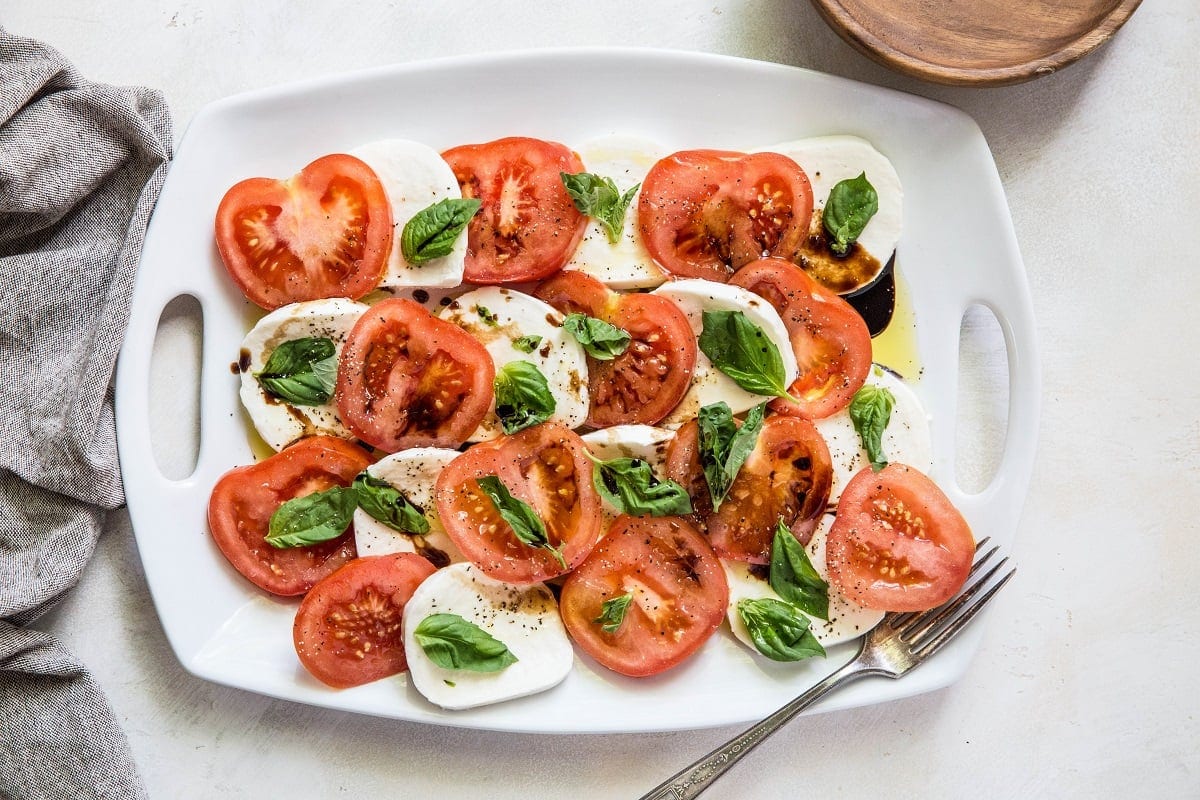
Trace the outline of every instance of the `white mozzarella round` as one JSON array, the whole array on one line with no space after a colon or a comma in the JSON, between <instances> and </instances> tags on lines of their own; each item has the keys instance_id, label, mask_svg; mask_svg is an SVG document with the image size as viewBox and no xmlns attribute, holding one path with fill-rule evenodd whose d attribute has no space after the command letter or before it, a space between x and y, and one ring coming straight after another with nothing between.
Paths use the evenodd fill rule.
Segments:
<instances>
[{"instance_id":1,"label":"white mozzarella round","mask_svg":"<svg viewBox=\"0 0 1200 800\"><path fill-rule=\"evenodd\" d=\"M277 347L287 341L310 337L325 337L333 340L338 356L351 329L368 306L342 297L289 304L270 312L253 327L242 342L240 398L261 438L277 451L305 436L324 434L350 439L355 437L342 423L333 400L318 406L292 405L270 395L258 383L255 374L263 370L268 359Z\"/></svg>"},{"instance_id":2,"label":"white mozzarella round","mask_svg":"<svg viewBox=\"0 0 1200 800\"><path fill-rule=\"evenodd\" d=\"M667 275L653 260L642 241L637 222L638 194L635 194L626 211L622 235L617 243L611 243L604 227L594 219L590 219L582 241L565 269L582 271L605 283L611 288L620 290L657 287L667 280ZM606 137L583 143L577 151L588 172L612 179L622 194L643 181L650 168L667 153L652 141L629 137Z\"/></svg>"},{"instance_id":3,"label":"white mozzarella round","mask_svg":"<svg viewBox=\"0 0 1200 800\"><path fill-rule=\"evenodd\" d=\"M590 452L598 459L609 460L620 458L633 458L647 462L657 477L665 478L664 466L669 445L674 436L674 431L646 425L632 424L615 426L590 432L581 437ZM604 519L603 530L607 531L610 524L621 512L606 499L602 499L602 512Z\"/></svg>"},{"instance_id":4,"label":"white mozzarella round","mask_svg":"<svg viewBox=\"0 0 1200 800\"><path fill-rule=\"evenodd\" d=\"M350 151L374 170L385 188L391 205L394 224L393 244L380 287L452 287L462 282L467 246L466 230L458 237L450 254L419 264L411 264L404 258L400 242L403 228L417 213L436 202L448 198L462 199L461 191L453 172L437 151L421 143L402 139L388 139L370 143Z\"/></svg>"},{"instance_id":5,"label":"white mozzarella round","mask_svg":"<svg viewBox=\"0 0 1200 800\"><path fill-rule=\"evenodd\" d=\"M702 314L706 311L742 311L749 320L760 328L779 350L785 369L785 385L790 385L798 376L798 368L786 327L775 309L764 299L740 287L699 279L684 279L665 284L654 291L677 305L685 314L694 333L699 336L703 329ZM683 399L661 424L667 427L677 427L695 416L701 407L721 401L727 402L734 414L742 413L769 398L746 391L714 366L704 353L698 351L692 383Z\"/></svg>"},{"instance_id":6,"label":"white mozzarella round","mask_svg":"<svg viewBox=\"0 0 1200 800\"><path fill-rule=\"evenodd\" d=\"M460 551L447 534L438 516L434 496L434 485L441 470L460 455L459 451L441 448L424 447L408 449L391 455L368 467L367 471L371 476L389 483L398 490L412 503L422 509L430 526L429 532L421 535L400 532L376 520L360 508L355 510L353 521L357 551L360 556L405 552L413 552L425 557L438 567L465 560Z\"/></svg>"},{"instance_id":7,"label":"white mozzarella round","mask_svg":"<svg viewBox=\"0 0 1200 800\"><path fill-rule=\"evenodd\" d=\"M850 601L832 585L829 590L829 620L811 617L811 630L821 645L828 647L857 638L875 627L883 618L884 612L862 607ZM727 619L734 636L744 644L757 652L749 633L737 610L737 603L744 599L780 599L765 578L756 576L747 563L728 559L722 559L730 591ZM833 519L833 515L825 515L806 548L811 562L823 579L829 581L825 555L825 542Z\"/></svg>"},{"instance_id":8,"label":"white mozzarella round","mask_svg":"<svg viewBox=\"0 0 1200 800\"><path fill-rule=\"evenodd\" d=\"M873 365L867 379L866 384L888 389L895 399L894 408L881 440L884 455L888 460L909 465L926 474L932 469L933 457L928 414L912 389L893 373L877 365ZM835 506L848 480L871 463L846 408L827 418L814 421L815 425L824 438L830 453L834 474L829 503Z\"/></svg>"},{"instance_id":9,"label":"white mozzarella round","mask_svg":"<svg viewBox=\"0 0 1200 800\"><path fill-rule=\"evenodd\" d=\"M563 327L563 315L551 306L533 297L511 289L499 287L482 287L462 295L441 310L438 316L458 325L480 341L491 355L497 372L508 363L521 360L533 363L547 379L549 389L555 400L556 410L551 418L571 428L579 427L586 420L589 406L588 375L584 349ZM503 433L493 402L486 417L468 441L479 442L496 438ZM514 348L514 341L524 336L540 336L541 340L531 353L526 353Z\"/></svg>"},{"instance_id":10,"label":"white mozzarella round","mask_svg":"<svg viewBox=\"0 0 1200 800\"><path fill-rule=\"evenodd\" d=\"M494 580L469 563L458 563L440 570L421 583L404 608L404 645L411 680L416 689L432 703L448 709L464 709L533 694L552 688L566 677L573 663L573 649L560 618L555 598L543 584L519 587ZM518 661L496 672L485 673L444 668L432 662L415 640L415 628L428 616L440 613L455 614L476 625L507 646Z\"/></svg>"}]
</instances>

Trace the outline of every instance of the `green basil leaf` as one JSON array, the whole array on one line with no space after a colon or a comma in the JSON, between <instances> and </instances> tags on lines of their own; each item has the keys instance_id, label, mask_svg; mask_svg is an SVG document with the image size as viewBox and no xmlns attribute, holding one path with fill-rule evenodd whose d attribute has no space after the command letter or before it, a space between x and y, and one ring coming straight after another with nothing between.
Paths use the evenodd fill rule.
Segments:
<instances>
[{"instance_id":1,"label":"green basil leaf","mask_svg":"<svg viewBox=\"0 0 1200 800\"><path fill-rule=\"evenodd\" d=\"M424 535L429 532L430 526L423 509L409 501L405 495L388 482L377 478L364 471L357 475L352 485L358 507L376 520L399 532Z\"/></svg>"},{"instance_id":2,"label":"green basil leaf","mask_svg":"<svg viewBox=\"0 0 1200 800\"><path fill-rule=\"evenodd\" d=\"M628 348L631 338L626 331L605 321L579 313L567 314L564 323L564 327L592 358L603 361L610 360L624 353Z\"/></svg>"},{"instance_id":3,"label":"green basil leaf","mask_svg":"<svg viewBox=\"0 0 1200 800\"><path fill-rule=\"evenodd\" d=\"M878 212L878 199L877 192L867 179L864 172L854 179L846 179L836 184L831 191L822 213L823 225L830 239L829 244L831 250L835 255L844 256L848 253L849 248L858 238L870 220Z\"/></svg>"},{"instance_id":4,"label":"green basil leaf","mask_svg":"<svg viewBox=\"0 0 1200 800\"><path fill-rule=\"evenodd\" d=\"M702 331L698 339L700 349L718 369L729 377L740 387L755 394L793 399L787 392L785 367L779 349L760 327L749 320L743 311L704 311L702 315Z\"/></svg>"},{"instance_id":5,"label":"green basil leaf","mask_svg":"<svg viewBox=\"0 0 1200 800\"><path fill-rule=\"evenodd\" d=\"M486 673L499 671L518 661L505 644L475 624L456 614L438 613L423 618L414 631L414 639L433 662L443 668Z\"/></svg>"},{"instance_id":6,"label":"green basil leaf","mask_svg":"<svg viewBox=\"0 0 1200 800\"><path fill-rule=\"evenodd\" d=\"M406 261L414 266L451 254L456 239L481 207L481 201L477 199L446 198L421 210L406 223L401 234L401 250Z\"/></svg>"},{"instance_id":7,"label":"green basil leaf","mask_svg":"<svg viewBox=\"0 0 1200 800\"><path fill-rule=\"evenodd\" d=\"M513 339L512 342L513 347L520 352L527 353L532 353L540 344L543 338L539 335L527 335Z\"/></svg>"},{"instance_id":8,"label":"green basil leaf","mask_svg":"<svg viewBox=\"0 0 1200 800\"><path fill-rule=\"evenodd\" d=\"M828 620L828 583L822 579L810 560L806 550L780 518L772 543L769 573L769 586L785 600L811 616Z\"/></svg>"},{"instance_id":9,"label":"green basil leaf","mask_svg":"<svg viewBox=\"0 0 1200 800\"><path fill-rule=\"evenodd\" d=\"M547 549L565 570L567 565L560 548L551 545L543 522L531 506L518 498L513 497L506 486L494 475L477 478L477 482L480 488L489 498L501 517L512 529L518 540L531 547Z\"/></svg>"},{"instance_id":10,"label":"green basil leaf","mask_svg":"<svg viewBox=\"0 0 1200 800\"><path fill-rule=\"evenodd\" d=\"M753 450L764 421L766 402L753 407L740 428L734 424L732 412L724 401L701 408L698 413L699 443L701 465L711 497L714 511L719 509L745 461Z\"/></svg>"},{"instance_id":11,"label":"green basil leaf","mask_svg":"<svg viewBox=\"0 0 1200 800\"><path fill-rule=\"evenodd\" d=\"M555 412L556 403L543 373L531 362L519 360L507 363L495 373L494 385L496 413L506 434L511 434L549 420Z\"/></svg>"},{"instance_id":12,"label":"green basil leaf","mask_svg":"<svg viewBox=\"0 0 1200 800\"><path fill-rule=\"evenodd\" d=\"M890 420L895 401L894 395L887 389L874 386L868 384L861 387L853 397L849 406L849 413L855 429L858 433L864 449L867 453L873 470L877 472L887 466L888 462L882 447L882 436Z\"/></svg>"},{"instance_id":13,"label":"green basil leaf","mask_svg":"<svg viewBox=\"0 0 1200 800\"><path fill-rule=\"evenodd\" d=\"M603 602L600 616L594 619L593 623L601 623L601 629L607 633L615 633L622 624L633 596L631 592L621 596L610 599Z\"/></svg>"},{"instance_id":14,"label":"green basil leaf","mask_svg":"<svg viewBox=\"0 0 1200 800\"><path fill-rule=\"evenodd\" d=\"M498 326L499 322L498 316L488 308L481 305L475 305L473 309L483 322L490 327L494 327Z\"/></svg>"},{"instance_id":15,"label":"green basil leaf","mask_svg":"<svg viewBox=\"0 0 1200 800\"><path fill-rule=\"evenodd\" d=\"M811 622L789 603L769 598L757 599L744 599L738 602L737 610L757 650L768 658L778 661L797 661L816 656L825 656L826 652L810 629Z\"/></svg>"},{"instance_id":16,"label":"green basil leaf","mask_svg":"<svg viewBox=\"0 0 1200 800\"><path fill-rule=\"evenodd\" d=\"M327 403L331 397L336 383L337 365L336 349L332 339L325 337L306 337L283 342L273 350L262 370L254 375L263 389L272 396L294 405L321 405Z\"/></svg>"},{"instance_id":17,"label":"green basil leaf","mask_svg":"<svg viewBox=\"0 0 1200 800\"><path fill-rule=\"evenodd\" d=\"M597 220L605 230L610 243L616 244L620 239L627 210L640 185L636 185L622 195L612 179L585 172L573 174L562 172L560 176L564 186L579 211Z\"/></svg>"},{"instance_id":18,"label":"green basil leaf","mask_svg":"<svg viewBox=\"0 0 1200 800\"><path fill-rule=\"evenodd\" d=\"M693 509L689 496L683 486L671 479L661 480L656 476L648 463L640 459L622 458L602 460L585 451L594 464L593 484L598 493L622 513L637 516L677 516L691 513Z\"/></svg>"},{"instance_id":19,"label":"green basil leaf","mask_svg":"<svg viewBox=\"0 0 1200 800\"><path fill-rule=\"evenodd\" d=\"M279 549L311 545L335 539L343 534L351 524L356 506L355 491L350 487L336 486L326 490L291 499L283 503L271 516L265 541L272 546Z\"/></svg>"}]
</instances>

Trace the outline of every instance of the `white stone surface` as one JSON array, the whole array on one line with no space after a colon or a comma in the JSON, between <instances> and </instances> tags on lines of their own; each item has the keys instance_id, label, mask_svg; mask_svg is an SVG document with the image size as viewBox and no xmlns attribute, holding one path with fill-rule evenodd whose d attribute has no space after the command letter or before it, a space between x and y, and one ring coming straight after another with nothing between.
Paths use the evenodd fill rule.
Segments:
<instances>
[{"instance_id":1,"label":"white stone surface","mask_svg":"<svg viewBox=\"0 0 1200 800\"><path fill-rule=\"evenodd\" d=\"M965 679L947 690L891 704L797 720L705 796L715 798L914 796L931 797L1195 797L1200 783L1200 703L1195 666L1200 659L1200 605L1195 600L1200 472L1200 380L1195 302L1200 299L1200 162L1192 148L1200 138L1200 7L1188 1L1146 2L1116 39L1081 63L1031 84L986 90L938 87L899 76L860 57L831 32L804 0L732 0L578 3L457 0L323 4L314 0L85 2L81 0L9 0L2 16L9 31L48 40L95 80L160 86L171 104L179 135L200 105L227 94L322 73L455 54L562 45L631 45L712 51L808 67L932 96L964 108L979 121L995 153L1031 281L1044 362L1043 426L1033 483L1017 539L1018 574L991 614L984 644ZM316 709L213 685L185 674L169 650L149 597L126 514L114 513L81 585L37 625L57 634L94 669L124 725L154 798L367 796L633 798L735 731L584 737L522 736L439 728ZM985 412L973 435L996 437L1004 393L993 391L999 357L994 332L982 314L967 321L972 366L962 393ZM160 430L176 474L186 473L196 433L165 422ZM174 315L161 339L163 350L185 356L196 349L184 315ZM158 372L159 404L188 410L168 389L175 365ZM983 457L966 465L978 477L992 466Z\"/></svg>"}]
</instances>

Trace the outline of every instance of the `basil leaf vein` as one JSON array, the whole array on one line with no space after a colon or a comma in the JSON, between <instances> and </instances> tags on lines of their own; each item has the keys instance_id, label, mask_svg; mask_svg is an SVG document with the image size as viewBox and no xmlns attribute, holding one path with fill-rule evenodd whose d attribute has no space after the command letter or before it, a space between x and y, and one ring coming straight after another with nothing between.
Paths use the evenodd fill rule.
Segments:
<instances>
[{"instance_id":1,"label":"basil leaf vein","mask_svg":"<svg viewBox=\"0 0 1200 800\"><path fill-rule=\"evenodd\" d=\"M699 348L712 362L714 366L733 380L738 386L751 393L793 399L787 392L785 367L779 349L760 327L754 323L741 311L704 311L702 315L702 331L698 339Z\"/></svg>"},{"instance_id":2,"label":"basil leaf vein","mask_svg":"<svg viewBox=\"0 0 1200 800\"><path fill-rule=\"evenodd\" d=\"M511 434L549 420L555 412L556 402L549 388L547 380L538 367L529 361L518 360L507 363L496 372L494 383L496 414L505 433Z\"/></svg>"},{"instance_id":3,"label":"basil leaf vein","mask_svg":"<svg viewBox=\"0 0 1200 800\"><path fill-rule=\"evenodd\" d=\"M547 549L565 570L567 565L560 548L550 544L544 524L531 506L518 498L513 497L507 488L497 476L491 475L478 478L477 483L482 491L486 494L501 517L510 527L521 542L531 547Z\"/></svg>"},{"instance_id":4,"label":"basil leaf vein","mask_svg":"<svg viewBox=\"0 0 1200 800\"><path fill-rule=\"evenodd\" d=\"M331 397L336 383L337 367L336 348L332 339L325 337L306 337L283 342L273 350L262 370L254 375L262 388L271 395L293 405L324 405Z\"/></svg>"},{"instance_id":5,"label":"basil leaf vein","mask_svg":"<svg viewBox=\"0 0 1200 800\"><path fill-rule=\"evenodd\" d=\"M622 624L633 596L631 592L602 602L601 614L592 622L601 624L601 629L607 633L615 633Z\"/></svg>"},{"instance_id":6,"label":"basil leaf vein","mask_svg":"<svg viewBox=\"0 0 1200 800\"><path fill-rule=\"evenodd\" d=\"M342 535L351 523L356 505L355 490L350 487L336 486L326 490L291 499L281 504L271 516L265 541L272 546L280 549L312 545L334 539Z\"/></svg>"},{"instance_id":7,"label":"basil leaf vein","mask_svg":"<svg viewBox=\"0 0 1200 800\"><path fill-rule=\"evenodd\" d=\"M873 470L877 472L887 466L888 462L882 446L882 436L889 422L895 403L894 395L888 389L865 384L856 392L849 405L849 414L855 429L858 433L864 450L866 451Z\"/></svg>"},{"instance_id":8,"label":"basil leaf vein","mask_svg":"<svg viewBox=\"0 0 1200 800\"><path fill-rule=\"evenodd\" d=\"M421 210L406 223L401 234L401 249L406 262L415 266L450 254L456 240L482 205L479 199L446 198Z\"/></svg>"},{"instance_id":9,"label":"basil leaf vein","mask_svg":"<svg viewBox=\"0 0 1200 800\"><path fill-rule=\"evenodd\" d=\"M810 615L827 620L829 612L828 583L822 579L810 560L806 550L780 518L773 538L769 570L769 585L783 599Z\"/></svg>"},{"instance_id":10,"label":"basil leaf vein","mask_svg":"<svg viewBox=\"0 0 1200 800\"><path fill-rule=\"evenodd\" d=\"M564 321L564 327L585 350L587 354L598 360L604 361L612 359L626 352L631 340L630 334L622 329L607 322L581 313L572 313L567 315Z\"/></svg>"},{"instance_id":11,"label":"basil leaf vein","mask_svg":"<svg viewBox=\"0 0 1200 800\"><path fill-rule=\"evenodd\" d=\"M518 661L505 644L475 624L456 614L439 613L426 616L414 629L414 639L433 662L443 668L487 673L499 671Z\"/></svg>"},{"instance_id":12,"label":"basil leaf vein","mask_svg":"<svg viewBox=\"0 0 1200 800\"><path fill-rule=\"evenodd\" d=\"M701 466L709 489L714 511L718 510L728 493L742 466L753 450L763 424L766 402L754 407L747 413L745 420L740 428L736 426L729 406L724 401L703 407L698 411L699 445Z\"/></svg>"},{"instance_id":13,"label":"basil leaf vein","mask_svg":"<svg viewBox=\"0 0 1200 800\"><path fill-rule=\"evenodd\" d=\"M771 598L753 599L747 598L738 602L737 609L739 616L747 629L756 649L765 656L776 661L797 661L816 656L825 656L826 652L811 630L811 621L789 603Z\"/></svg>"},{"instance_id":14,"label":"basil leaf vein","mask_svg":"<svg viewBox=\"0 0 1200 800\"><path fill-rule=\"evenodd\" d=\"M561 171L560 176L564 186L575 206L580 212L597 220L605 230L610 243L615 244L620 240L627 209L641 184L636 185L623 194L612 179L585 172L572 174Z\"/></svg>"},{"instance_id":15,"label":"basil leaf vein","mask_svg":"<svg viewBox=\"0 0 1200 800\"><path fill-rule=\"evenodd\" d=\"M845 256L861 234L870 220L878 212L878 194L863 172L858 177L841 181L833 187L822 213L823 225L830 238L830 249L836 256Z\"/></svg>"},{"instance_id":16,"label":"basil leaf vein","mask_svg":"<svg viewBox=\"0 0 1200 800\"><path fill-rule=\"evenodd\" d=\"M608 460L599 459L585 451L595 466L593 473L593 484L597 492L621 513L636 516L677 516L691 513L693 509L686 489L676 481L669 479L659 479L646 461L627 457Z\"/></svg>"},{"instance_id":17,"label":"basil leaf vein","mask_svg":"<svg viewBox=\"0 0 1200 800\"><path fill-rule=\"evenodd\" d=\"M423 509L413 503L401 492L388 482L375 477L365 471L357 475L352 485L358 507L376 520L399 532L422 535L429 532L430 526Z\"/></svg>"}]
</instances>

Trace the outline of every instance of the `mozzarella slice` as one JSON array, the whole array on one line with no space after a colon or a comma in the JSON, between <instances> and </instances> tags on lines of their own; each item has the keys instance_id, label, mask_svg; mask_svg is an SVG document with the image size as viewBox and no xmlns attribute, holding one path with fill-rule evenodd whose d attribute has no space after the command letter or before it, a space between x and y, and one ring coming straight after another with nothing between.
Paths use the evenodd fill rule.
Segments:
<instances>
[{"instance_id":1,"label":"mozzarella slice","mask_svg":"<svg viewBox=\"0 0 1200 800\"><path fill-rule=\"evenodd\" d=\"M450 254L417 265L411 264L404 258L400 242L403 228L417 213L436 202L448 198L462 199L461 191L453 172L437 151L421 143L402 139L389 139L371 143L350 151L375 171L388 194L395 226L393 244L380 287L452 287L462 283L468 236L464 230L456 240Z\"/></svg>"},{"instance_id":2,"label":"mozzarella slice","mask_svg":"<svg viewBox=\"0 0 1200 800\"><path fill-rule=\"evenodd\" d=\"M626 211L622 235L617 243L610 242L607 232L596 219L590 219L582 241L565 269L583 271L617 290L657 287L668 279L666 273L655 264L643 243L637 222L638 195L636 193ZM612 179L622 194L643 181L650 168L667 153L662 147L648 140L628 137L606 137L583 143L577 151L588 172Z\"/></svg>"},{"instance_id":3,"label":"mozzarella slice","mask_svg":"<svg viewBox=\"0 0 1200 800\"><path fill-rule=\"evenodd\" d=\"M387 482L400 491L409 501L423 510L430 525L428 533L421 535L400 532L376 520L360 508L355 510L353 521L357 551L360 556L405 552L414 552L426 558L438 568L465 560L460 551L447 534L438 516L434 496L434 486L440 471L461 454L455 450L425 447L408 449L388 456L367 468L367 472L374 477Z\"/></svg>"},{"instance_id":4,"label":"mozzarella slice","mask_svg":"<svg viewBox=\"0 0 1200 800\"><path fill-rule=\"evenodd\" d=\"M619 425L585 434L581 437L590 452L598 459L607 460L626 458L639 459L646 462L660 479L665 478L665 463L668 447L674 436L673 431L646 425ZM602 528L606 532L611 523L621 512L606 499L602 499L602 510L604 521Z\"/></svg>"},{"instance_id":5,"label":"mozzarella slice","mask_svg":"<svg viewBox=\"0 0 1200 800\"><path fill-rule=\"evenodd\" d=\"M417 690L431 702L446 709L463 709L510 699L544 691L560 683L570 671L573 661L573 650L559 615L555 598L544 585L517 587L494 580L469 563L459 563L440 570L420 584L404 609L404 644L410 677ZM484 673L460 669L446 669L432 662L415 639L415 628L428 616L440 613L455 614L476 625L507 646L518 661L496 672Z\"/></svg>"},{"instance_id":6,"label":"mozzarella slice","mask_svg":"<svg viewBox=\"0 0 1200 800\"><path fill-rule=\"evenodd\" d=\"M932 446L928 415L917 396L907 384L886 368L874 365L868 375L867 384L890 390L895 399L893 411L881 440L884 455L888 460L903 463L928 474L933 465ZM814 421L815 425L826 441L832 461L834 475L829 504L835 506L849 478L871 463L846 408L829 417Z\"/></svg>"},{"instance_id":7,"label":"mozzarella slice","mask_svg":"<svg viewBox=\"0 0 1200 800\"><path fill-rule=\"evenodd\" d=\"M278 451L304 436L326 434L353 440L354 436L342 423L333 400L318 406L291 405L267 393L258 383L255 374L263 370L268 359L277 347L287 341L310 337L325 337L333 340L338 356L351 329L368 306L343 298L332 298L291 304L278 308L265 316L251 329L242 342L239 363L241 370L240 398L260 436L269 446Z\"/></svg>"},{"instance_id":8,"label":"mozzarella slice","mask_svg":"<svg viewBox=\"0 0 1200 800\"><path fill-rule=\"evenodd\" d=\"M579 427L586 420L589 406L588 375L584 350L562 326L563 315L548 304L526 294L502 287L482 287L462 295L441 310L439 316L458 325L480 341L491 355L497 372L507 363L522 360L534 363L545 377L557 405L553 418L571 428ZM488 414L469 441L478 442L496 438L503 433L493 402ZM532 352L526 353L514 348L514 341L524 336L540 336L541 340Z\"/></svg>"},{"instance_id":9,"label":"mozzarella slice","mask_svg":"<svg viewBox=\"0 0 1200 800\"><path fill-rule=\"evenodd\" d=\"M778 348L784 364L786 386L797 378L798 368L786 327L776 311L766 300L740 287L699 279L671 281L653 292L674 302L686 315L694 333L699 336L703 329L702 316L704 311L741 311L753 323L762 329L767 337ZM768 398L746 391L714 366L703 352L698 352L692 384L683 399L662 423L666 427L675 428L694 417L701 407L721 401L726 402L735 414L746 411Z\"/></svg>"},{"instance_id":10,"label":"mozzarella slice","mask_svg":"<svg viewBox=\"0 0 1200 800\"><path fill-rule=\"evenodd\" d=\"M811 617L811 630L821 644L827 647L857 638L875 627L883 618L884 612L862 607L850 601L832 585L829 590L829 620ZM737 610L737 603L744 599L780 598L771 588L766 578L753 573L749 564L722 558L730 591L727 619L734 636L744 644L757 652L749 633ZM813 566L824 580L828 581L825 548L826 538L833 519L833 515L825 515L806 548Z\"/></svg>"}]
</instances>

